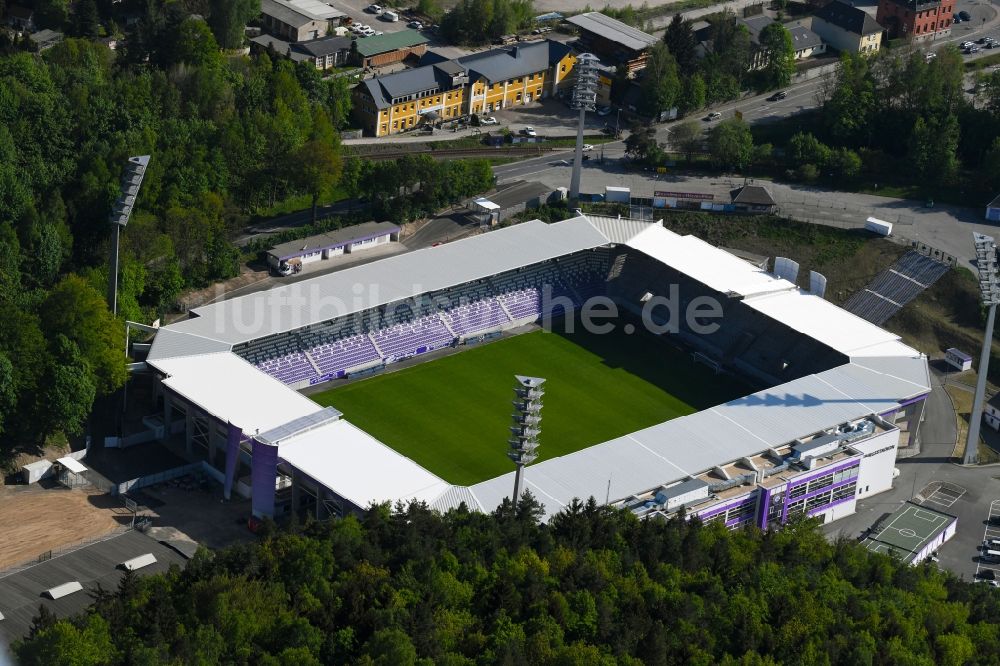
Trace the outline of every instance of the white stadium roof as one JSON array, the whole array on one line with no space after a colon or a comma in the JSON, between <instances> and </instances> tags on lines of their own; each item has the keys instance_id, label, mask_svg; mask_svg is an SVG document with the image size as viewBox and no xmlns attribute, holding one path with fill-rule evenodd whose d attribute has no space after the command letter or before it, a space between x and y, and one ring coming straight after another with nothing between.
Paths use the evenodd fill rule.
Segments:
<instances>
[{"instance_id":1,"label":"white stadium roof","mask_svg":"<svg viewBox=\"0 0 1000 666\"><path fill-rule=\"evenodd\" d=\"M345 420L338 420L279 445L279 457L294 467L304 471L325 487L330 488L359 507L404 498L432 502L452 487L448 483ZM371 474L358 473L361 469L376 471Z\"/></svg>"},{"instance_id":2,"label":"white stadium roof","mask_svg":"<svg viewBox=\"0 0 1000 666\"><path fill-rule=\"evenodd\" d=\"M609 239L583 218L576 218L556 224L546 224L537 220L455 242L402 254L304 281L195 309L196 317L168 326L166 330L197 336L203 345L205 340L236 344L317 323L488 277L495 274L607 244Z\"/></svg>"},{"instance_id":3,"label":"white stadium roof","mask_svg":"<svg viewBox=\"0 0 1000 666\"><path fill-rule=\"evenodd\" d=\"M468 487L452 486L343 419L331 421L328 411L228 351L233 344L293 329L609 243L626 244L720 292L740 294L747 305L850 357L848 363L529 467L526 471L526 485L552 515L575 497L617 500L850 421L894 410L901 402L926 394L930 388L926 358L900 341L899 337L695 237L674 234L657 223L582 216L552 225L534 221L433 248L416 251L195 310L196 318L161 328L154 339L148 363L165 375L164 385L219 419L235 423L248 433L282 430L292 433L278 443L280 458L361 507L375 501L420 499L443 511L463 502L482 511L494 510L513 489L512 473ZM291 426L312 421L320 424L310 430Z\"/></svg>"}]
</instances>

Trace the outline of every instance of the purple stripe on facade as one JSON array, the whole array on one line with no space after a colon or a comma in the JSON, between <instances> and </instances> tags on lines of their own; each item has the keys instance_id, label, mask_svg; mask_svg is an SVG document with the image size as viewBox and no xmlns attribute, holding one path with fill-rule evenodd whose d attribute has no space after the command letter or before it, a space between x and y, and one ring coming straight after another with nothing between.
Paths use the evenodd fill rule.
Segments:
<instances>
[{"instance_id":1,"label":"purple stripe on facade","mask_svg":"<svg viewBox=\"0 0 1000 666\"><path fill-rule=\"evenodd\" d=\"M240 448L240 443L243 436L242 429L229 422L227 425L227 440L225 464L224 493L224 498L228 500L231 496L231 492L239 458Z\"/></svg>"},{"instance_id":2,"label":"purple stripe on facade","mask_svg":"<svg viewBox=\"0 0 1000 666\"><path fill-rule=\"evenodd\" d=\"M816 514L827 510L833 507L856 499L854 495L852 495L845 498L832 502L829 504L807 511L807 515L811 517Z\"/></svg>"},{"instance_id":3,"label":"purple stripe on facade","mask_svg":"<svg viewBox=\"0 0 1000 666\"><path fill-rule=\"evenodd\" d=\"M752 517L749 518L744 516L727 521L723 524L728 528L735 526L733 525L742 524L750 524L754 522Z\"/></svg>"},{"instance_id":4,"label":"purple stripe on facade","mask_svg":"<svg viewBox=\"0 0 1000 666\"><path fill-rule=\"evenodd\" d=\"M928 394L923 394L923 395L913 398L898 404L891 409L886 411L879 414L879 416L883 416L890 413L897 411L910 405L924 400L927 398Z\"/></svg>"},{"instance_id":5,"label":"purple stripe on facade","mask_svg":"<svg viewBox=\"0 0 1000 666\"><path fill-rule=\"evenodd\" d=\"M301 256L306 253L311 254L324 251L348 246L357 243L372 239L390 235L394 233L399 233L400 229L398 226L393 229L387 229L357 237L349 240L328 245L320 246L278 257L279 260L284 260Z\"/></svg>"},{"instance_id":6,"label":"purple stripe on facade","mask_svg":"<svg viewBox=\"0 0 1000 666\"><path fill-rule=\"evenodd\" d=\"M806 494L796 497L790 500L790 504L796 502L803 500L807 500L820 494L834 490L850 483L853 483L857 481L857 476L840 482Z\"/></svg>"},{"instance_id":7,"label":"purple stripe on facade","mask_svg":"<svg viewBox=\"0 0 1000 666\"><path fill-rule=\"evenodd\" d=\"M800 476L788 481L787 486L788 490L800 484L825 475L834 472L860 464L861 456L859 455L848 460L843 463L837 465L826 467L814 474L812 473L806 476Z\"/></svg>"},{"instance_id":8,"label":"purple stripe on facade","mask_svg":"<svg viewBox=\"0 0 1000 666\"><path fill-rule=\"evenodd\" d=\"M703 520L707 519L735 507L744 505L752 502L756 503L756 497L754 494L750 494L739 499L720 506L715 507L702 513L697 513L696 515Z\"/></svg>"},{"instance_id":9,"label":"purple stripe on facade","mask_svg":"<svg viewBox=\"0 0 1000 666\"><path fill-rule=\"evenodd\" d=\"M770 504L771 492L769 488L762 488L760 495L761 500L758 506L758 510L759 514L757 524L760 529L766 529L768 524L768 516Z\"/></svg>"},{"instance_id":10,"label":"purple stripe on facade","mask_svg":"<svg viewBox=\"0 0 1000 666\"><path fill-rule=\"evenodd\" d=\"M252 481L251 495L253 515L259 518L268 517L273 517L274 513L275 492L277 471L278 447L262 443L252 438L252 467L251 471Z\"/></svg>"}]
</instances>

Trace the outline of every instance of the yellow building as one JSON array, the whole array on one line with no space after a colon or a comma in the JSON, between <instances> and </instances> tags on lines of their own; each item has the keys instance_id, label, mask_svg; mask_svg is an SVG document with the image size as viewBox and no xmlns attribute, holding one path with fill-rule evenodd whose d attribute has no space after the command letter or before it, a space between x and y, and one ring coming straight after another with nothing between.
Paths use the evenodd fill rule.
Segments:
<instances>
[{"instance_id":1,"label":"yellow building","mask_svg":"<svg viewBox=\"0 0 1000 666\"><path fill-rule=\"evenodd\" d=\"M417 68L363 81L354 90L354 116L366 133L375 136L383 136L414 128L422 123L454 119L472 114L490 113L514 105L521 105L553 95L567 84L575 59L570 48L560 43L546 40L501 48L452 60L434 53L428 53Z\"/></svg>"}]
</instances>

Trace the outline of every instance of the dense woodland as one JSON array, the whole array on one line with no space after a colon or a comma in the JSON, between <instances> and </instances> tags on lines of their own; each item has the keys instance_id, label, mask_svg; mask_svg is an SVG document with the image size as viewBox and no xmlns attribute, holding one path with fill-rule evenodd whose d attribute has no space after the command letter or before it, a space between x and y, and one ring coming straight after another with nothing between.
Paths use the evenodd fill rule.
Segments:
<instances>
[{"instance_id":1,"label":"dense woodland","mask_svg":"<svg viewBox=\"0 0 1000 666\"><path fill-rule=\"evenodd\" d=\"M102 3L97 13L88 0L75 3L73 11L53 0L52 16L41 10L41 23L79 35L39 54L23 51L23 43L0 43L0 319L0 452L40 442L53 432L80 432L95 397L117 390L125 380L123 318L149 322L171 305L180 290L236 275L242 257L229 241L253 213L292 195L317 195L335 185L343 167L337 130L345 124L351 107L345 79L322 80L315 69L264 55L256 59L226 55L218 43L241 45L248 3L210 2L185 4L177 2ZM152 154L136 210L123 234L118 321L113 320L105 304L110 227L107 221L127 156ZM113 31L126 10L140 16L116 52L88 38Z\"/></svg>"},{"instance_id":2,"label":"dense woodland","mask_svg":"<svg viewBox=\"0 0 1000 666\"><path fill-rule=\"evenodd\" d=\"M24 666L184 663L409 665L414 664L525 664L542 665L647 664L765 664L926 665L994 664L1000 661L1000 595L990 586L961 582L930 565L912 567L844 541L831 544L808 522L776 532L732 531L683 519L640 521L627 512L576 502L546 525L538 523L537 503L527 498L515 512L505 505L491 516L457 509L443 516L422 506L374 509L361 520L350 518L265 535L260 542L196 556L185 569L146 578L126 577L117 591L100 592L91 611L77 618L37 617L31 636L15 650Z\"/></svg>"}]
</instances>

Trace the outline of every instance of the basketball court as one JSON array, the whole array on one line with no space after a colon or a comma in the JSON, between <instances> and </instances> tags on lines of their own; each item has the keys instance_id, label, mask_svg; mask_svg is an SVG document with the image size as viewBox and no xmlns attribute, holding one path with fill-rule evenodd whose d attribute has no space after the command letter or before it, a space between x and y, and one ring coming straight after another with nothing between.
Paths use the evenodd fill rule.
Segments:
<instances>
[{"instance_id":1,"label":"basketball court","mask_svg":"<svg viewBox=\"0 0 1000 666\"><path fill-rule=\"evenodd\" d=\"M862 541L862 545L871 551L898 556L904 562L912 563L921 551L952 524L957 518L923 506L910 503L891 515L875 534Z\"/></svg>"}]
</instances>

